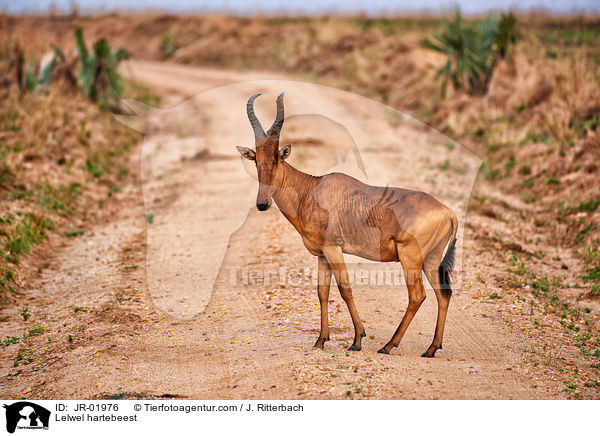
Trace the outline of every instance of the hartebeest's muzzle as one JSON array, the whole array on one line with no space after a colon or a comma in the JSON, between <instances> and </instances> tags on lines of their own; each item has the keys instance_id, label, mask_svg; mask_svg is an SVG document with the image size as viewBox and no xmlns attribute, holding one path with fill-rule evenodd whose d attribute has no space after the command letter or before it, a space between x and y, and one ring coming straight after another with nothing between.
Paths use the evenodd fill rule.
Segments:
<instances>
[{"instance_id":1,"label":"hartebeest's muzzle","mask_svg":"<svg viewBox=\"0 0 600 436\"><path fill-rule=\"evenodd\" d=\"M267 199L267 201L260 203L259 204L257 201L256 206L259 211L265 211L270 207L270 203Z\"/></svg>"}]
</instances>

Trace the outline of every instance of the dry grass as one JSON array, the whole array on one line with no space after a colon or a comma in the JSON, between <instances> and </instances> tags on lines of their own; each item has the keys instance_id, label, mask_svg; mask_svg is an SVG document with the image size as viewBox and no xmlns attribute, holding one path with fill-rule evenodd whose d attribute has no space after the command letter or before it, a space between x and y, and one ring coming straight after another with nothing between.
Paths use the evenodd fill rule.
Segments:
<instances>
[{"instance_id":1,"label":"dry grass","mask_svg":"<svg viewBox=\"0 0 600 436\"><path fill-rule=\"evenodd\" d=\"M77 59L73 57L59 63L55 69L50 86L22 86L24 68L38 75L41 53L35 52L35 47L13 39L9 33L0 33L0 298L0 306L13 301L25 283L25 278L45 264L45 251L67 238L80 236L94 221L106 214L103 210L106 201L121 192L121 186L132 181L128 180L132 163L130 150L140 139L140 135L120 124L107 112L102 111L79 90L77 75ZM125 82L125 95L156 105L160 101L144 87L130 82Z\"/></svg>"},{"instance_id":2,"label":"dry grass","mask_svg":"<svg viewBox=\"0 0 600 436\"><path fill-rule=\"evenodd\" d=\"M65 94L62 89L51 87L48 91L22 94L13 86L0 104L0 211L0 303L4 304L14 299L24 277L39 264L41 253L36 254L34 248L47 240L59 241L66 237L75 237L88 227L102 212L103 203L118 191L129 171L129 150L139 139L138 135L115 122L109 114L101 111L84 97L76 93Z\"/></svg>"}]
</instances>

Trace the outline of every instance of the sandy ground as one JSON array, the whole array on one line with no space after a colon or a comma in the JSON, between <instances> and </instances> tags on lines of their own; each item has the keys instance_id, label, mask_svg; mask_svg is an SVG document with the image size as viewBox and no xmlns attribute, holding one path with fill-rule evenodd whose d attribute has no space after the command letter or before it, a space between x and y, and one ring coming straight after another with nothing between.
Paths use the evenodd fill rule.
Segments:
<instances>
[{"instance_id":1,"label":"sandy ground","mask_svg":"<svg viewBox=\"0 0 600 436\"><path fill-rule=\"evenodd\" d=\"M33 315L24 325L16 307L5 311L2 336L21 336L32 326L44 325L44 334L28 338L32 363L14 359L23 343L2 347L0 396L15 398L132 398L181 397L195 399L333 399L356 398L389 399L538 399L569 398L563 390L573 368L591 364L573 350L551 315L544 315L541 332L532 328L527 306L516 299L493 300L486 297L497 288L494 279L505 264L482 245L476 233L494 230L483 217L466 217L466 208L480 159L432 130L378 104L338 90L288 81L271 81L272 75L221 71L145 62L130 62L127 72L166 96L168 110L147 112L146 139L134 161L140 161L141 186L129 186L111 204L115 217L56 250L47 265L32 280L24 295ZM274 116L274 98L283 87L286 92L286 122L281 142L294 144L290 163L313 173L340 169L379 185L388 184L429 191L456 211L461 221L456 290L450 308L443 348L433 360L419 357L432 340L437 308L431 289L399 347L387 356L375 352L391 338L407 304L406 288L366 282L354 285L355 300L367 332L362 352L347 352L354 333L349 314L335 287L330 292L331 339L323 350L311 348L318 335L319 312L315 286L305 277L316 269L316 260L304 248L297 233L275 208L260 214L253 206L258 185L235 151L234 145L252 146L252 133L245 115L245 99L257 90L266 94L257 101L257 113L267 128ZM349 258L351 271L379 268L385 274L398 270L399 264L374 264ZM251 271L278 271L287 267L289 278L264 281ZM597 386L582 392L585 398L599 398ZM153 223L146 225L145 213L153 214ZM448 156L452 162L446 170L440 170ZM140 127L139 119L128 121Z\"/></svg>"}]
</instances>

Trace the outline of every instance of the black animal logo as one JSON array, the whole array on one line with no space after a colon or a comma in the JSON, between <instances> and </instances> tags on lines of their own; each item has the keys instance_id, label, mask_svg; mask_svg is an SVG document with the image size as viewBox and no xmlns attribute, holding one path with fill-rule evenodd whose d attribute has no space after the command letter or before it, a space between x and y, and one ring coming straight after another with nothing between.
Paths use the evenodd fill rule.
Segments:
<instances>
[{"instance_id":1,"label":"black animal logo","mask_svg":"<svg viewBox=\"0 0 600 436\"><path fill-rule=\"evenodd\" d=\"M41 428L48 429L51 412L43 407L31 402L22 401L3 406L6 410L6 428L9 433L13 434L17 426L27 428Z\"/></svg>"}]
</instances>

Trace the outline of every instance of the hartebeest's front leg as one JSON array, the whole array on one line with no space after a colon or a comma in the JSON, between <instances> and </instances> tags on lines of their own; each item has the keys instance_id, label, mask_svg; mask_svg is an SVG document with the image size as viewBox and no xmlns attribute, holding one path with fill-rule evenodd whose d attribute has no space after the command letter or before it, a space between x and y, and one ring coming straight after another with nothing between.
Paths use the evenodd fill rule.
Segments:
<instances>
[{"instance_id":1,"label":"hartebeest's front leg","mask_svg":"<svg viewBox=\"0 0 600 436\"><path fill-rule=\"evenodd\" d=\"M328 262L324 256L318 256L318 295L320 304L321 316L321 325L320 334L314 346L318 348L324 348L324 342L329 340L328 311L328 303L330 288L332 272Z\"/></svg>"},{"instance_id":2,"label":"hartebeest's front leg","mask_svg":"<svg viewBox=\"0 0 600 436\"><path fill-rule=\"evenodd\" d=\"M365 331L357 311L353 298L348 274L341 247L337 246L323 247L323 253L335 276L341 296L347 305L354 325L355 333L353 344L347 349L351 351L361 351L361 339L366 336Z\"/></svg>"}]
</instances>

